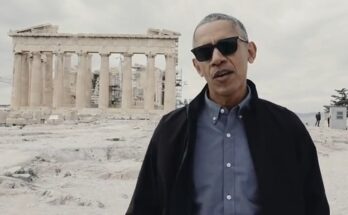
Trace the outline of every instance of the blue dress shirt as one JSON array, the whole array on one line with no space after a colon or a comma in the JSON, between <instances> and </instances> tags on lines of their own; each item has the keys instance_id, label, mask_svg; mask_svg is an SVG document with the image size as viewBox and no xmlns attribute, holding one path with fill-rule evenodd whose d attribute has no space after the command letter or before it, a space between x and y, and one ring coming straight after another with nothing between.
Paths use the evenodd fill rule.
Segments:
<instances>
[{"instance_id":1,"label":"blue dress shirt","mask_svg":"<svg viewBox=\"0 0 348 215\"><path fill-rule=\"evenodd\" d=\"M195 194L194 200L197 215L256 215L260 213L260 209L258 197L258 187L253 162L250 153L247 139L242 119L241 110L249 105L251 94L249 88L248 93L241 103L229 110L216 104L205 95L205 105L198 119L197 126L197 136L194 150L193 173L194 190Z\"/></svg>"}]
</instances>

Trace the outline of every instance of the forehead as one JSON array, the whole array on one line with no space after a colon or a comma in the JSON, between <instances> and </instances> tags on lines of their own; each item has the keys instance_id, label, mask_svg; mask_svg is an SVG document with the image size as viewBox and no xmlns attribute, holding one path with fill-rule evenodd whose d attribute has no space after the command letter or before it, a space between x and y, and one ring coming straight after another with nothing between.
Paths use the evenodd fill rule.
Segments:
<instances>
[{"instance_id":1,"label":"forehead","mask_svg":"<svg viewBox=\"0 0 348 215\"><path fill-rule=\"evenodd\" d=\"M222 39L229 37L235 36L239 36L240 35L238 29L234 24L229 21L225 20L218 20L212 22L206 23L200 26L196 29L195 36L195 46L197 46L209 43L214 43L219 40Z\"/></svg>"}]
</instances>

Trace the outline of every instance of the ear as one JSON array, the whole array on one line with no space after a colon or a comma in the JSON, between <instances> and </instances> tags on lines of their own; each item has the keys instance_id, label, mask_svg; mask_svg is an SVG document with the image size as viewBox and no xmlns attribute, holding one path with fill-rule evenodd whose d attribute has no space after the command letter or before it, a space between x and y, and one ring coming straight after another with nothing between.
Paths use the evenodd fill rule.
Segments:
<instances>
[{"instance_id":1,"label":"ear","mask_svg":"<svg viewBox=\"0 0 348 215\"><path fill-rule=\"evenodd\" d=\"M248 61L249 63L253 63L256 57L257 49L257 48L254 42L253 43L252 41L248 43Z\"/></svg>"},{"instance_id":2,"label":"ear","mask_svg":"<svg viewBox=\"0 0 348 215\"><path fill-rule=\"evenodd\" d=\"M194 58L192 59L193 65L200 76L203 77L203 73L201 71L199 63L197 60L197 59Z\"/></svg>"}]
</instances>

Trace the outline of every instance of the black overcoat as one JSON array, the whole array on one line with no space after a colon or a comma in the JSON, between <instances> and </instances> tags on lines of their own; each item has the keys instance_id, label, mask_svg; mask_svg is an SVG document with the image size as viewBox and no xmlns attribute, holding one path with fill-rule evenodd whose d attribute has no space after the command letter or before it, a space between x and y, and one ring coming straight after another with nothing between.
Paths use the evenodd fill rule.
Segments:
<instances>
[{"instance_id":1,"label":"black overcoat","mask_svg":"<svg viewBox=\"0 0 348 215\"><path fill-rule=\"evenodd\" d=\"M252 96L249 108L243 110L242 114L249 146L255 169L258 183L261 202L262 215L329 215L330 213L321 175L315 146L306 128L297 116L292 112L285 108L259 98L254 84L249 79L248 82ZM206 85L199 95L187 106L173 111L163 117L155 130L147 150L139 175L136 187L126 215L185 215L194 214L195 206L193 202L192 165L192 159L195 140L197 116L204 102L204 93L207 87Z\"/></svg>"}]
</instances>

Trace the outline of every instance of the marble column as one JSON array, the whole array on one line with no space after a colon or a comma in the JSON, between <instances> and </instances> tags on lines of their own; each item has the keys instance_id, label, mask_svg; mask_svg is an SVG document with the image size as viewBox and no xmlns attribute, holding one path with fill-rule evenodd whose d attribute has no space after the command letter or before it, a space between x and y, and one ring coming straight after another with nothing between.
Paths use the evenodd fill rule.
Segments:
<instances>
[{"instance_id":1,"label":"marble column","mask_svg":"<svg viewBox=\"0 0 348 215\"><path fill-rule=\"evenodd\" d=\"M92 80L93 76L92 69L92 56L91 54L87 54L86 65L86 69L85 84L86 87L85 92L85 96L86 106L84 107L90 107L91 105L92 87Z\"/></svg>"},{"instance_id":2,"label":"marble column","mask_svg":"<svg viewBox=\"0 0 348 215\"><path fill-rule=\"evenodd\" d=\"M87 67L87 53L85 52L79 52L81 53L77 53L79 58L79 62L77 75L76 86L76 107L77 109L81 109L86 107L86 99L85 92L86 88L85 83L86 83Z\"/></svg>"},{"instance_id":3,"label":"marble column","mask_svg":"<svg viewBox=\"0 0 348 215\"><path fill-rule=\"evenodd\" d=\"M98 107L102 109L105 109L109 107L109 85L110 81L109 72L109 55L111 54L101 53L101 64L99 78L99 101Z\"/></svg>"},{"instance_id":4,"label":"marble column","mask_svg":"<svg viewBox=\"0 0 348 215\"><path fill-rule=\"evenodd\" d=\"M28 54L28 68L29 74L28 83L29 81L28 86L28 106L30 106L31 92L30 94L31 84L32 69L33 61L33 54L34 53L30 52Z\"/></svg>"},{"instance_id":5,"label":"marble column","mask_svg":"<svg viewBox=\"0 0 348 215\"><path fill-rule=\"evenodd\" d=\"M124 60L122 66L122 108L125 109L129 109L131 108L133 99L132 94L132 54L128 53L124 53L123 56L124 56Z\"/></svg>"},{"instance_id":6,"label":"marble column","mask_svg":"<svg viewBox=\"0 0 348 215\"><path fill-rule=\"evenodd\" d=\"M22 54L22 64L21 87L21 106L28 106L29 98L29 77L30 79L29 70L29 63L30 57L28 53L28 52Z\"/></svg>"},{"instance_id":7,"label":"marble column","mask_svg":"<svg viewBox=\"0 0 348 215\"><path fill-rule=\"evenodd\" d=\"M64 91L63 106L68 107L72 107L73 103L71 89L70 90L71 84L70 85L71 71L71 54L67 53L65 53L63 59L63 71L64 81L63 85Z\"/></svg>"},{"instance_id":8,"label":"marble column","mask_svg":"<svg viewBox=\"0 0 348 215\"><path fill-rule=\"evenodd\" d=\"M13 76L12 89L11 106L13 109L17 109L20 107L21 103L21 82L22 64L22 53L18 52L17 51L14 55L14 59Z\"/></svg>"},{"instance_id":9,"label":"marble column","mask_svg":"<svg viewBox=\"0 0 348 215\"><path fill-rule=\"evenodd\" d=\"M64 53L58 52L54 54L56 55L55 73L54 80L53 99L53 107L56 108L61 107L63 106L64 96L64 74L63 61Z\"/></svg>"},{"instance_id":10,"label":"marble column","mask_svg":"<svg viewBox=\"0 0 348 215\"><path fill-rule=\"evenodd\" d=\"M147 67L146 80L144 94L144 109L147 110L153 110L154 108L155 90L156 86L155 81L155 55L151 53L148 53L147 56Z\"/></svg>"},{"instance_id":11,"label":"marble column","mask_svg":"<svg viewBox=\"0 0 348 215\"><path fill-rule=\"evenodd\" d=\"M163 108L164 86L163 79L164 75L164 71L163 71L159 69L155 68L155 80L156 84L155 101L155 105L158 107L162 107L163 110Z\"/></svg>"},{"instance_id":12,"label":"marble column","mask_svg":"<svg viewBox=\"0 0 348 215\"><path fill-rule=\"evenodd\" d=\"M53 57L51 52L45 52L43 56L44 56L42 60L42 65L43 85L43 90L42 105L48 107L52 107L53 99L53 77L53 67L52 61L53 63Z\"/></svg>"},{"instance_id":13,"label":"marble column","mask_svg":"<svg viewBox=\"0 0 348 215\"><path fill-rule=\"evenodd\" d=\"M42 81L41 62L41 53L39 52L33 52L33 60L31 68L31 74L30 81L31 79L30 90L30 98L29 105L32 107L36 107L41 105L42 99Z\"/></svg>"},{"instance_id":14,"label":"marble column","mask_svg":"<svg viewBox=\"0 0 348 215\"><path fill-rule=\"evenodd\" d=\"M176 89L175 85L176 81L175 60L174 55L172 54L168 54L165 56L166 62L165 81L165 86L164 105L164 110L167 111L167 112L175 109L176 101Z\"/></svg>"}]
</instances>

